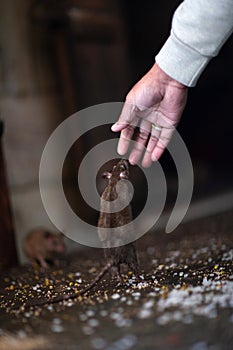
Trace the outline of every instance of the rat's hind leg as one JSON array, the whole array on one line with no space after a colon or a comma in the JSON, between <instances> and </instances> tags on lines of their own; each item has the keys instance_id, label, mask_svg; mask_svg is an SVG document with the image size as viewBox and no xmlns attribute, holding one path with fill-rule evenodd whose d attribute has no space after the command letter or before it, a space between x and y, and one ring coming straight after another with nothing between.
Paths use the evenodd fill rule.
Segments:
<instances>
[{"instance_id":1,"label":"rat's hind leg","mask_svg":"<svg viewBox=\"0 0 233 350\"><path fill-rule=\"evenodd\" d=\"M45 270L49 268L49 266L45 259L42 257L40 256L37 258L42 268L45 269Z\"/></svg>"},{"instance_id":2,"label":"rat's hind leg","mask_svg":"<svg viewBox=\"0 0 233 350\"><path fill-rule=\"evenodd\" d=\"M116 274L119 281L119 285L123 285L124 283L124 281L120 271L120 264L116 266L111 267L113 268L112 269Z\"/></svg>"},{"instance_id":3,"label":"rat's hind leg","mask_svg":"<svg viewBox=\"0 0 233 350\"><path fill-rule=\"evenodd\" d=\"M137 282L141 282L142 280L142 278L140 276L139 269L137 261L133 262L132 262L128 264L129 268L134 274L136 278L136 280Z\"/></svg>"},{"instance_id":4,"label":"rat's hind leg","mask_svg":"<svg viewBox=\"0 0 233 350\"><path fill-rule=\"evenodd\" d=\"M129 255L128 256L127 260L127 264L129 268L130 272L131 270L135 276L137 281L140 282L142 280L140 276L139 267L139 265L136 252L133 246L132 248L131 246L131 250Z\"/></svg>"},{"instance_id":5,"label":"rat's hind leg","mask_svg":"<svg viewBox=\"0 0 233 350\"><path fill-rule=\"evenodd\" d=\"M139 265L137 256L135 248L133 245L129 245L128 254L127 253L126 263L131 271L137 276L139 275Z\"/></svg>"}]
</instances>

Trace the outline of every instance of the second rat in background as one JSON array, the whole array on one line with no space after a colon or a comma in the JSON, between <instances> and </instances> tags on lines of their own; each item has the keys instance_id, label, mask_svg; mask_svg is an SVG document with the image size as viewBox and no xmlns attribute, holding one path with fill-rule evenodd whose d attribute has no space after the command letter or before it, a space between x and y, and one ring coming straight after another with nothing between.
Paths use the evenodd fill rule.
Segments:
<instances>
[{"instance_id":1,"label":"second rat in background","mask_svg":"<svg viewBox=\"0 0 233 350\"><path fill-rule=\"evenodd\" d=\"M32 263L39 263L41 267L47 269L50 263L57 265L59 264L59 258L65 251L65 245L63 241L63 237L61 233L55 233L51 232L44 228L37 228L28 233L24 241L24 247L23 245L25 255L27 256Z\"/></svg>"}]
</instances>

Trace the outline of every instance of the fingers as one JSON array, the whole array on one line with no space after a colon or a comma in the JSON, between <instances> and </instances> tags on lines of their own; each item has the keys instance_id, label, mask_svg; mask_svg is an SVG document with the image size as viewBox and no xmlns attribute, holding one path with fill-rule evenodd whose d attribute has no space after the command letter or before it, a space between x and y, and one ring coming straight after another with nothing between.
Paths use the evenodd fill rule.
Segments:
<instances>
[{"instance_id":1,"label":"fingers","mask_svg":"<svg viewBox=\"0 0 233 350\"><path fill-rule=\"evenodd\" d=\"M137 164L141 156L145 149L146 144L148 139L149 134L150 136L151 123L145 120L142 120L141 123L139 131L138 135L137 133L136 141L132 150L129 157L129 161L132 165Z\"/></svg>"},{"instance_id":2,"label":"fingers","mask_svg":"<svg viewBox=\"0 0 233 350\"><path fill-rule=\"evenodd\" d=\"M137 136L135 141L134 146L130 154L129 159L130 163L133 165L137 164L143 153L144 153L142 161L142 166L146 168L151 166L152 161L156 161L160 158L167 146L170 140L175 129L176 128L172 126L168 127L162 127L157 124L154 124L147 121L143 120L140 126L140 130Z\"/></svg>"},{"instance_id":3,"label":"fingers","mask_svg":"<svg viewBox=\"0 0 233 350\"><path fill-rule=\"evenodd\" d=\"M126 128L121 131L120 138L118 144L117 150L118 154L123 156L124 155L127 153L130 143L134 133L135 126L129 125Z\"/></svg>"},{"instance_id":4,"label":"fingers","mask_svg":"<svg viewBox=\"0 0 233 350\"><path fill-rule=\"evenodd\" d=\"M142 161L142 166L146 168L151 166L152 161L152 156L153 152L155 149L161 134L161 130L151 127L151 133L149 141Z\"/></svg>"},{"instance_id":5,"label":"fingers","mask_svg":"<svg viewBox=\"0 0 233 350\"><path fill-rule=\"evenodd\" d=\"M136 115L136 106L133 105L128 103L125 103L122 110L121 114L118 120L111 128L112 131L117 132L121 131L120 137L117 150L118 154L123 156L127 153L129 145L133 136L136 125L137 127L138 119Z\"/></svg>"},{"instance_id":6,"label":"fingers","mask_svg":"<svg viewBox=\"0 0 233 350\"><path fill-rule=\"evenodd\" d=\"M133 165L137 164L142 156L143 154L142 166L146 168L150 166L153 161L157 161L161 156L166 148L171 138L175 128L167 118L157 109L144 109L128 103L125 103L118 121L111 127L112 131L117 132L121 132L118 144L117 151L119 155L124 156L127 152L131 143L131 141L134 135L135 129L138 123L139 117L141 121L139 131L136 136L136 139L132 150L129 157L129 162Z\"/></svg>"},{"instance_id":7,"label":"fingers","mask_svg":"<svg viewBox=\"0 0 233 350\"><path fill-rule=\"evenodd\" d=\"M162 128L160 135L156 144L153 150L151 155L151 159L152 161L156 161L160 158L167 146L170 141L175 130L175 127L172 126L168 128Z\"/></svg>"}]
</instances>

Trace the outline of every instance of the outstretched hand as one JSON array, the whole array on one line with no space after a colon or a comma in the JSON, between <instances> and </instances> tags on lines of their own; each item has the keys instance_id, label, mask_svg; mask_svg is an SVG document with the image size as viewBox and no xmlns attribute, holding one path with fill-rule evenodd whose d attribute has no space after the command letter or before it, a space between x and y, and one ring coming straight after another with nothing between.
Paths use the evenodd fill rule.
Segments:
<instances>
[{"instance_id":1,"label":"outstretched hand","mask_svg":"<svg viewBox=\"0 0 233 350\"><path fill-rule=\"evenodd\" d=\"M148 73L132 88L128 94L120 116L118 120L112 127L112 131L117 132L121 131L118 147L118 153L125 156L136 127L139 121L139 131L136 137L136 141L129 157L129 161L132 165L137 164L142 155L143 151L145 150L142 162L142 166L149 167L153 161L157 161L165 150L179 121L186 104L188 88L170 77L160 69L156 62Z\"/></svg>"}]
</instances>

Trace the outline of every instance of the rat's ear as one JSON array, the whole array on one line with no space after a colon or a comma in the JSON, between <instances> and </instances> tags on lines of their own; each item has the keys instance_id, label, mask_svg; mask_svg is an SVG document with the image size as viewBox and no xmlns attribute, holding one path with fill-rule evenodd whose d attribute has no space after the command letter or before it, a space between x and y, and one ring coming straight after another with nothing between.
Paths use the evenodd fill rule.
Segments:
<instances>
[{"instance_id":1,"label":"rat's ear","mask_svg":"<svg viewBox=\"0 0 233 350\"><path fill-rule=\"evenodd\" d=\"M109 172L106 172L102 173L102 178L110 179L112 174Z\"/></svg>"}]
</instances>

